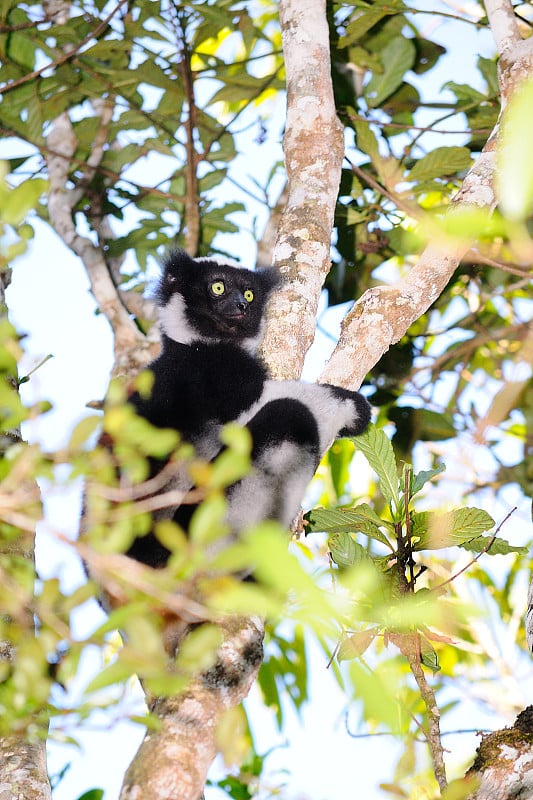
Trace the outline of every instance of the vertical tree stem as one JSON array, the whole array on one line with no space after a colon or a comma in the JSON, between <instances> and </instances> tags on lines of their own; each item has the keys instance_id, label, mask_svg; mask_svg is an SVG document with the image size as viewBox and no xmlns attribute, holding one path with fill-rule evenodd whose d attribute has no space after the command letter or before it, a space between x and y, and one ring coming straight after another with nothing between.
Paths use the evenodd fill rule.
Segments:
<instances>
[{"instance_id":1,"label":"vertical tree stem","mask_svg":"<svg viewBox=\"0 0 533 800\"><path fill-rule=\"evenodd\" d=\"M442 793L447 785L447 781L440 727L440 711L433 690L427 682L421 663L420 654L420 640L418 635L414 635L410 640L404 650L411 670L419 689L428 714L429 728L427 739L432 759L434 774Z\"/></svg>"}]
</instances>

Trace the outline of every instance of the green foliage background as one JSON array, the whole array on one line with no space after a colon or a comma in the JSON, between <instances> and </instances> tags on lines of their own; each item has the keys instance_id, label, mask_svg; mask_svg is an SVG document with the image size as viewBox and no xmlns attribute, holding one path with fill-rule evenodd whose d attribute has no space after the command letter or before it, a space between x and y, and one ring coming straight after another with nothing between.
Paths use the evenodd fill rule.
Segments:
<instances>
[{"instance_id":1,"label":"green foliage background","mask_svg":"<svg viewBox=\"0 0 533 800\"><path fill-rule=\"evenodd\" d=\"M442 216L496 122L500 108L496 60L479 56L474 75L439 86L431 77L448 53L426 23L430 20L487 28L482 6L478 19L456 23L447 9L421 10L415 2L328 3L335 98L346 131L347 151L336 214L328 292L329 304L351 301L376 283L401 279L428 241L445 230L456 238L475 230L478 240L440 298L374 366L364 390L376 409L376 427L356 443L339 441L324 460L311 494L322 508L307 515L306 539L286 550L284 533L267 524L213 560L205 546L220 535L224 487L247 467L247 443L230 431L230 455L223 464L195 465L206 499L190 541L168 526L159 535L176 552L168 569L139 588L118 562L112 575L123 578L129 602L83 641L73 637L71 613L98 592L90 582L67 596L56 579L40 581L33 600L33 573L21 545L42 513L33 481L73 480L82 475L94 490L88 541L98 554L118 554L146 525L146 514L131 501L119 504L104 495L117 478L104 452L90 449L101 416L91 415L73 431L69 445L53 454L19 442L10 431L47 411L44 402L25 409L13 383L22 343L4 317L0 329L1 411L4 434L0 489L1 523L0 600L7 613L0 634L18 649L15 662L2 664L0 730L43 735L48 719L73 715L81 724L100 706L114 705L116 695L100 692L140 671L153 692L176 692L212 655L218 639L211 626L192 639L169 677L155 610L172 591L210 572L201 595L209 612L262 612L269 618L267 655L259 681L265 699L283 731L289 703L300 712L309 698L308 641L317 640L350 706L359 707L363 730L393 734L402 742L403 756L378 781L390 796L437 797L425 749L417 743L420 726L427 726L427 710L411 677L403 637L419 636L420 656L445 716L460 702L469 683L477 682L485 709L494 710L493 689L519 665L525 642L519 604L524 602L529 530L510 522L492 536L514 501L523 509L533 490L533 392L527 366L531 365L530 235L533 162L528 143L530 99L513 111L499 172L500 214L459 216L451 223ZM48 223L46 162L49 127L62 112L69 114L78 144L69 166L69 189L78 192L73 216L77 229L100 250L118 287L141 293L156 256L176 243L201 256L215 250L239 257L243 229L258 238L283 186L278 123L285 78L275 2L118 3L72 2L65 17L53 17L40 3L5 1L0 8L0 133L6 146L0 185L0 264L5 279L31 242L35 217ZM176 447L126 416L119 393L105 423L123 434L121 460L137 484L146 476L146 457ZM269 758L256 752L245 721L241 748L226 754L241 769L219 783L231 797L251 797ZM72 682L86 646L102 647L110 660L72 709L51 687ZM271 162L260 180L238 152L249 139L261 145ZM234 576L249 563L255 565L257 585L244 585ZM97 138L105 142L96 169L86 167ZM127 631L128 643L119 650L109 636L117 627ZM19 609L34 610L40 621L38 637L29 636L33 619ZM513 714L516 703L498 695L498 711ZM489 640L483 612L493 615L496 632ZM102 103L113 107L110 123L101 127ZM492 657L500 642L507 648L499 662ZM140 315L136 324L144 332L150 323ZM500 554L496 568L489 566L489 554ZM150 181L152 164L157 164L158 183Z\"/></svg>"}]
</instances>

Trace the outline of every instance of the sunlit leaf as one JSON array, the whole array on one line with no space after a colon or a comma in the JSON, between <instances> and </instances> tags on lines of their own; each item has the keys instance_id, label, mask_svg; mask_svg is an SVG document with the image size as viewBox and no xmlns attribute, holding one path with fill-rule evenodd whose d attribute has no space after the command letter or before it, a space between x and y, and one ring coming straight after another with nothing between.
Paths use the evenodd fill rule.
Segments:
<instances>
[{"instance_id":1,"label":"sunlit leaf","mask_svg":"<svg viewBox=\"0 0 533 800\"><path fill-rule=\"evenodd\" d=\"M337 653L337 659L339 662L353 659L362 655L368 648L374 639L376 635L374 631L369 630L355 633L346 637L342 642Z\"/></svg>"},{"instance_id":2,"label":"sunlit leaf","mask_svg":"<svg viewBox=\"0 0 533 800\"><path fill-rule=\"evenodd\" d=\"M364 433L353 439L356 448L362 451L378 478L381 490L385 498L395 512L398 501L398 479L396 462L391 442L383 431L371 424Z\"/></svg>"},{"instance_id":3,"label":"sunlit leaf","mask_svg":"<svg viewBox=\"0 0 533 800\"><path fill-rule=\"evenodd\" d=\"M492 536L480 536L476 538L459 544L464 549L474 553L485 552L490 555L506 555L512 553L517 553L525 555L529 554L529 548L525 546L518 546L512 545L504 539L497 537L491 542ZM488 546L490 542L490 547Z\"/></svg>"},{"instance_id":4,"label":"sunlit leaf","mask_svg":"<svg viewBox=\"0 0 533 800\"><path fill-rule=\"evenodd\" d=\"M455 545L462 545L478 537L483 533L494 526L494 521L490 515L482 509L472 508L459 508L446 513L432 512L420 512L412 514L412 536L420 539L414 546L415 550L430 549L439 549Z\"/></svg>"},{"instance_id":5,"label":"sunlit leaf","mask_svg":"<svg viewBox=\"0 0 533 800\"><path fill-rule=\"evenodd\" d=\"M418 160L411 170L408 176L408 180L421 182L434 178L450 175L462 170L468 169L472 163L472 157L469 149L465 147L451 146L449 147L443 146L434 149L425 156Z\"/></svg>"},{"instance_id":6,"label":"sunlit leaf","mask_svg":"<svg viewBox=\"0 0 533 800\"><path fill-rule=\"evenodd\" d=\"M439 662L438 655L433 647L430 643L424 636L420 636L420 647L422 664L432 670L433 674L437 672L441 669Z\"/></svg>"},{"instance_id":7,"label":"sunlit leaf","mask_svg":"<svg viewBox=\"0 0 533 800\"><path fill-rule=\"evenodd\" d=\"M431 470L422 470L413 476L413 480L410 489L410 496L412 497L420 491L426 483L446 470L446 466L443 463L436 468Z\"/></svg>"},{"instance_id":8,"label":"sunlit leaf","mask_svg":"<svg viewBox=\"0 0 533 800\"><path fill-rule=\"evenodd\" d=\"M307 524L306 532L321 531L329 533L348 532L360 532L378 541L392 549L390 542L380 528L385 527L392 528L391 524L381 519L368 504L362 503L355 508L347 508L327 509L319 508L311 510L305 517Z\"/></svg>"},{"instance_id":9,"label":"sunlit leaf","mask_svg":"<svg viewBox=\"0 0 533 800\"><path fill-rule=\"evenodd\" d=\"M347 27L344 35L339 41L339 47L346 47L358 40L390 12L385 6L377 7L360 10L350 21Z\"/></svg>"},{"instance_id":10,"label":"sunlit leaf","mask_svg":"<svg viewBox=\"0 0 533 800\"><path fill-rule=\"evenodd\" d=\"M336 533L329 536L328 540L328 544L333 561L338 565L342 567L349 567L363 560L367 560L369 557L365 549L358 543L353 538L349 533Z\"/></svg>"}]
</instances>

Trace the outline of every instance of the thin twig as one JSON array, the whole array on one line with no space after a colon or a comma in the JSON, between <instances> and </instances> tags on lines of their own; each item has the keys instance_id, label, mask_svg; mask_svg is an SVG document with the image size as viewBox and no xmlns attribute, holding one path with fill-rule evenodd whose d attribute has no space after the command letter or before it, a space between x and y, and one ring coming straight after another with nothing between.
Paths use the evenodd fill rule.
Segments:
<instances>
[{"instance_id":1,"label":"thin twig","mask_svg":"<svg viewBox=\"0 0 533 800\"><path fill-rule=\"evenodd\" d=\"M420 648L420 639L418 633L409 639L411 640L407 647L402 648L403 652L407 659L412 673L420 691L428 715L429 729L427 736L427 740L433 763L434 774L441 792L447 787L447 780L444 759L444 751L442 745L440 729L440 712L433 689L428 684L421 665Z\"/></svg>"}]
</instances>

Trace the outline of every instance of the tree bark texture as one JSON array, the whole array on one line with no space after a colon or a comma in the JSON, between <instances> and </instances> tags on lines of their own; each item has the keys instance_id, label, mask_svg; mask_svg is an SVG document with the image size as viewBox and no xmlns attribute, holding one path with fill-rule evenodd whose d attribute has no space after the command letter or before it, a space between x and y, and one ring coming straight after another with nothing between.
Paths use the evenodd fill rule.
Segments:
<instances>
[{"instance_id":1,"label":"tree bark texture","mask_svg":"<svg viewBox=\"0 0 533 800\"><path fill-rule=\"evenodd\" d=\"M513 726L484 736L477 750L474 762L467 774L467 778L476 777L479 782L477 790L467 800L530 800L533 796L533 706L529 707L519 714Z\"/></svg>"},{"instance_id":2,"label":"tree bark texture","mask_svg":"<svg viewBox=\"0 0 533 800\"><path fill-rule=\"evenodd\" d=\"M160 729L147 732L141 746L126 773L119 800L201 800L207 773L217 753L217 726L224 712L237 705L246 697L256 677L262 661L263 624L260 620L251 618L246 620L226 620L221 626L225 639L217 655L217 660L213 667L193 681L184 693L175 697L157 698L151 705L152 712L156 714L161 723Z\"/></svg>"},{"instance_id":3,"label":"tree bark texture","mask_svg":"<svg viewBox=\"0 0 533 800\"><path fill-rule=\"evenodd\" d=\"M344 153L343 128L336 114L331 77L329 36L325 0L281 0L279 7L287 82L287 124L283 143L288 184L287 202L280 220L273 259L283 276L283 285L276 293L270 305L269 321L262 347L262 353L273 379L292 379L300 376L306 354L313 341L320 292L331 263L330 258L331 233Z\"/></svg>"},{"instance_id":4,"label":"tree bark texture","mask_svg":"<svg viewBox=\"0 0 533 800\"><path fill-rule=\"evenodd\" d=\"M45 740L29 743L20 737L14 735L0 739L0 800L51 800L52 794L47 774L46 755L46 744Z\"/></svg>"}]
</instances>

